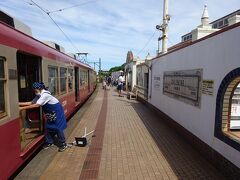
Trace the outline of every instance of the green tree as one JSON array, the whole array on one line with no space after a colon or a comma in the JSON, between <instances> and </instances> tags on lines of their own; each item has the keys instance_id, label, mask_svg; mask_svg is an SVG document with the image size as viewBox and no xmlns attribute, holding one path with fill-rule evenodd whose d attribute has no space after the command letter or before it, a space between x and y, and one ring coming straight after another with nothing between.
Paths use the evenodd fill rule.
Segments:
<instances>
[{"instance_id":1,"label":"green tree","mask_svg":"<svg viewBox=\"0 0 240 180\"><path fill-rule=\"evenodd\" d=\"M117 66L110 68L109 72L111 73L112 72L120 71L120 70L124 71L124 64L120 65L122 66Z\"/></svg>"}]
</instances>

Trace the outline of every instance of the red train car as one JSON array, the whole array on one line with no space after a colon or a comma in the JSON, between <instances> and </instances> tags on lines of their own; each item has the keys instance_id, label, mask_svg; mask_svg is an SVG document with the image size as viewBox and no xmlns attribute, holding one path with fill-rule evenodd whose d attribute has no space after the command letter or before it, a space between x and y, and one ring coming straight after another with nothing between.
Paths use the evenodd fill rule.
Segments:
<instances>
[{"instance_id":1,"label":"red train car","mask_svg":"<svg viewBox=\"0 0 240 180\"><path fill-rule=\"evenodd\" d=\"M69 117L91 94L94 90L96 85L96 72L89 66L80 62L61 52L5 24L0 22L0 146L0 179L6 179L14 173L41 145L44 139L44 122L41 109L37 109L20 113L19 110L18 102L31 101L34 96L31 87L33 82L38 81L44 82L49 91L59 99L63 106L66 116ZM27 123L31 131L25 133Z\"/></svg>"}]
</instances>

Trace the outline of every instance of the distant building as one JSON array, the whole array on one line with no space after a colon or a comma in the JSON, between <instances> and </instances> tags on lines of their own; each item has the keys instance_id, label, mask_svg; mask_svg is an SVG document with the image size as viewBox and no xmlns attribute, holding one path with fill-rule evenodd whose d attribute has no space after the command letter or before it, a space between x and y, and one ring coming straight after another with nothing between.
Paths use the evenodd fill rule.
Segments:
<instances>
[{"instance_id":1,"label":"distant building","mask_svg":"<svg viewBox=\"0 0 240 180\"><path fill-rule=\"evenodd\" d=\"M126 90L127 90L131 91L136 84L136 66L139 64L144 62L145 61L138 58L140 57L134 57L132 51L128 51L125 65L124 69L125 71L126 88Z\"/></svg>"},{"instance_id":2,"label":"distant building","mask_svg":"<svg viewBox=\"0 0 240 180\"><path fill-rule=\"evenodd\" d=\"M226 27L235 23L240 22L240 9L227 15L212 22L208 23L209 18L207 8L207 7L205 4L204 11L202 17L202 24L197 28L191 32L188 33L182 36L182 42L191 41L197 40L198 39L218 30Z\"/></svg>"},{"instance_id":3,"label":"distant building","mask_svg":"<svg viewBox=\"0 0 240 180\"><path fill-rule=\"evenodd\" d=\"M116 71L111 73L111 76L113 81L117 81L119 76L123 74L123 72L121 69L120 71Z\"/></svg>"},{"instance_id":4,"label":"distant building","mask_svg":"<svg viewBox=\"0 0 240 180\"><path fill-rule=\"evenodd\" d=\"M141 63L137 65L136 72L136 82L137 80L136 86L137 92L137 96L145 100L147 100L149 96L148 92L149 78L149 69L151 69L151 62L152 58L149 53L148 54L145 58L144 62Z\"/></svg>"},{"instance_id":5,"label":"distant building","mask_svg":"<svg viewBox=\"0 0 240 180\"><path fill-rule=\"evenodd\" d=\"M238 22L240 22L240 9L236 11L225 16L210 23L212 26L212 28L217 29L221 29L230 25L234 24Z\"/></svg>"}]
</instances>

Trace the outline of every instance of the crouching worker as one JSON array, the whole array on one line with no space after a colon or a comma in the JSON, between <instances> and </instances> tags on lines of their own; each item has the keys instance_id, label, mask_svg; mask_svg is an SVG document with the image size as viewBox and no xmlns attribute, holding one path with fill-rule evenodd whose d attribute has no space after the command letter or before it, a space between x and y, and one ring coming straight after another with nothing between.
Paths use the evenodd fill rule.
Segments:
<instances>
[{"instance_id":1,"label":"crouching worker","mask_svg":"<svg viewBox=\"0 0 240 180\"><path fill-rule=\"evenodd\" d=\"M25 110L35 108L42 106L43 111L45 119L46 119L46 130L45 135L46 141L45 139L45 144L43 147L44 149L48 149L49 147L53 145L53 139L56 134L60 144L59 151L62 152L67 148L66 141L65 143L64 129L66 129L67 125L66 119L65 117L63 108L59 101L53 96L52 96L50 92L46 90L44 84L42 83L35 82L32 87L36 95L36 96L32 102L23 103L19 103L20 107L20 110Z\"/></svg>"}]
</instances>

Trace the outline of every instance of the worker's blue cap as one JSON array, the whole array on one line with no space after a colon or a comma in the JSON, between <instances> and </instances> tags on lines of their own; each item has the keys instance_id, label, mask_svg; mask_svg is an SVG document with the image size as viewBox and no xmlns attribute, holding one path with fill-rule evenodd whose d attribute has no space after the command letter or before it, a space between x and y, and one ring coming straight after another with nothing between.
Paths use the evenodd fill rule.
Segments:
<instances>
[{"instance_id":1,"label":"worker's blue cap","mask_svg":"<svg viewBox=\"0 0 240 180\"><path fill-rule=\"evenodd\" d=\"M33 89L44 89L45 87L44 83L40 82L34 82L32 86Z\"/></svg>"}]
</instances>

